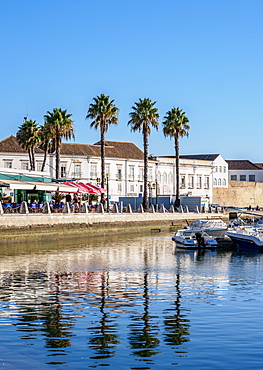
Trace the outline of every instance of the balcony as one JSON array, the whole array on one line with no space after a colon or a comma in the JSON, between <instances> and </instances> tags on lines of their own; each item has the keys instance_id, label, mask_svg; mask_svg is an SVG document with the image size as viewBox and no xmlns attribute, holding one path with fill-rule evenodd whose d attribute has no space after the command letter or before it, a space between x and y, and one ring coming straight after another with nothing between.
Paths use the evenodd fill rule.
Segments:
<instances>
[{"instance_id":1,"label":"balcony","mask_svg":"<svg viewBox=\"0 0 263 370\"><path fill-rule=\"evenodd\" d=\"M80 172L72 172L71 175L72 178L78 179L82 178L82 173Z\"/></svg>"},{"instance_id":2,"label":"balcony","mask_svg":"<svg viewBox=\"0 0 263 370\"><path fill-rule=\"evenodd\" d=\"M98 175L98 173L96 172L91 172L90 174L90 178L93 179L97 179Z\"/></svg>"}]
</instances>

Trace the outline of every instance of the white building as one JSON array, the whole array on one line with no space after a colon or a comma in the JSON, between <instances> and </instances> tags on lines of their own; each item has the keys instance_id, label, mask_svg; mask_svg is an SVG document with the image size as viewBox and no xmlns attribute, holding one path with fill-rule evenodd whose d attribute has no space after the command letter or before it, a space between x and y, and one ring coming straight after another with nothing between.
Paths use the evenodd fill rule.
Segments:
<instances>
[{"instance_id":1,"label":"white building","mask_svg":"<svg viewBox=\"0 0 263 370\"><path fill-rule=\"evenodd\" d=\"M262 164L255 164L248 160L227 160L228 165L229 169L229 180L234 181L244 181L259 182L263 182L263 169Z\"/></svg>"},{"instance_id":2,"label":"white building","mask_svg":"<svg viewBox=\"0 0 263 370\"><path fill-rule=\"evenodd\" d=\"M135 144L127 142L105 141L105 172L108 176L108 185L109 195L112 200L117 201L119 197L138 196L143 193L143 176L144 170L143 153ZM213 203L213 186L228 187L228 165L218 153L214 155L191 155L180 156L180 195L189 196L199 196ZM93 145L86 144L63 143L61 149L60 180L73 180L100 185L101 178L100 142ZM174 195L176 183L175 156L162 156L156 157L152 155L149 157L148 176L149 197L157 183L157 195ZM0 142L0 174L10 171L22 171L30 173L29 168L29 160L27 151L22 149L13 135ZM55 153L48 153L44 176L49 173L50 178L55 178ZM36 151L36 168L39 175L43 160L43 152L39 147Z\"/></svg>"}]
</instances>

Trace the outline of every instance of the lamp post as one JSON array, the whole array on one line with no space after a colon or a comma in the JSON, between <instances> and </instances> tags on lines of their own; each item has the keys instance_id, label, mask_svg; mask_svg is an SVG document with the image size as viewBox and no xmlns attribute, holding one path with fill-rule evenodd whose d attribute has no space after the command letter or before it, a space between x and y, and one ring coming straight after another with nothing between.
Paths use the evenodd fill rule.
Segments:
<instances>
[{"instance_id":1,"label":"lamp post","mask_svg":"<svg viewBox=\"0 0 263 370\"><path fill-rule=\"evenodd\" d=\"M106 177L106 183L107 197L107 212L109 212L109 175L107 172Z\"/></svg>"},{"instance_id":2,"label":"lamp post","mask_svg":"<svg viewBox=\"0 0 263 370\"><path fill-rule=\"evenodd\" d=\"M152 185L149 181L148 185L149 193L149 206L151 206L151 201L152 201L151 197L152 199Z\"/></svg>"},{"instance_id":3,"label":"lamp post","mask_svg":"<svg viewBox=\"0 0 263 370\"><path fill-rule=\"evenodd\" d=\"M158 181L156 178L155 182L156 190L156 211L158 211Z\"/></svg>"}]
</instances>

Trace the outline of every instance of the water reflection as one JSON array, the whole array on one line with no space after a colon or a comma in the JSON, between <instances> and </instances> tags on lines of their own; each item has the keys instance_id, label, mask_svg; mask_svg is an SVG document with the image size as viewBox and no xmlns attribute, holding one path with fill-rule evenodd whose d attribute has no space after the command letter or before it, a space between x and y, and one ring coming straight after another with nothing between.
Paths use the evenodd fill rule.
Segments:
<instances>
[{"instance_id":1,"label":"water reflection","mask_svg":"<svg viewBox=\"0 0 263 370\"><path fill-rule=\"evenodd\" d=\"M232 253L176 253L170 235L160 237L150 236L103 238L91 239L56 245L17 246L2 249L0 253L0 326L3 334L0 345L7 349L14 345L33 360L50 365L73 368L109 366L117 368L124 363L130 368L139 369L137 361L144 362L146 368L171 366L180 363L183 359L190 361L197 342L195 324L204 317L207 325L201 329L215 325L212 315L209 322L209 314L229 300L243 299L239 292L246 286L246 301L254 288L253 299L258 299L262 295L262 256L242 256ZM10 338L10 343L3 342L6 335Z\"/></svg>"},{"instance_id":2,"label":"water reflection","mask_svg":"<svg viewBox=\"0 0 263 370\"><path fill-rule=\"evenodd\" d=\"M180 265L180 259L177 255L176 262L177 266L175 288L175 301L171 308L164 311L164 318L165 316L164 322L166 329L164 339L166 343L170 345L177 346L189 341L189 335L190 321L181 311L181 301L182 295L181 297L180 282L180 272L181 274ZM187 352L181 350L179 352Z\"/></svg>"},{"instance_id":3,"label":"water reflection","mask_svg":"<svg viewBox=\"0 0 263 370\"><path fill-rule=\"evenodd\" d=\"M109 285L109 275L105 273L101 275L101 294L100 307L101 319L88 328L90 338L89 343L90 348L95 351L96 355L90 358L97 359L103 359L114 356L115 353L114 348L120 343L118 339L119 335L117 334L118 330L118 325L114 321L110 319L109 315L106 310L106 299L108 295Z\"/></svg>"}]
</instances>

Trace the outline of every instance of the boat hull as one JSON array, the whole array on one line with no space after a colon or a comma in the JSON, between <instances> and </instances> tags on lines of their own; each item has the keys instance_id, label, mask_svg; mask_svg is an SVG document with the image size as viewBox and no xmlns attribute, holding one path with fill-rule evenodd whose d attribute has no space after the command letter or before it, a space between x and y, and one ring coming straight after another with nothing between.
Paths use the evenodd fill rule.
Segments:
<instances>
[{"instance_id":1,"label":"boat hull","mask_svg":"<svg viewBox=\"0 0 263 370\"><path fill-rule=\"evenodd\" d=\"M263 242L256 237L257 236L250 235L246 235L235 233L227 232L226 234L232 241L234 245L237 249L239 251L250 252L263 253Z\"/></svg>"},{"instance_id":2,"label":"boat hull","mask_svg":"<svg viewBox=\"0 0 263 370\"><path fill-rule=\"evenodd\" d=\"M217 248L218 246L216 240L206 240L205 245L200 247L199 247L196 239L194 238L187 238L175 236L171 239L175 242L176 246L177 249L192 250L202 249L205 250L212 250Z\"/></svg>"}]
</instances>

